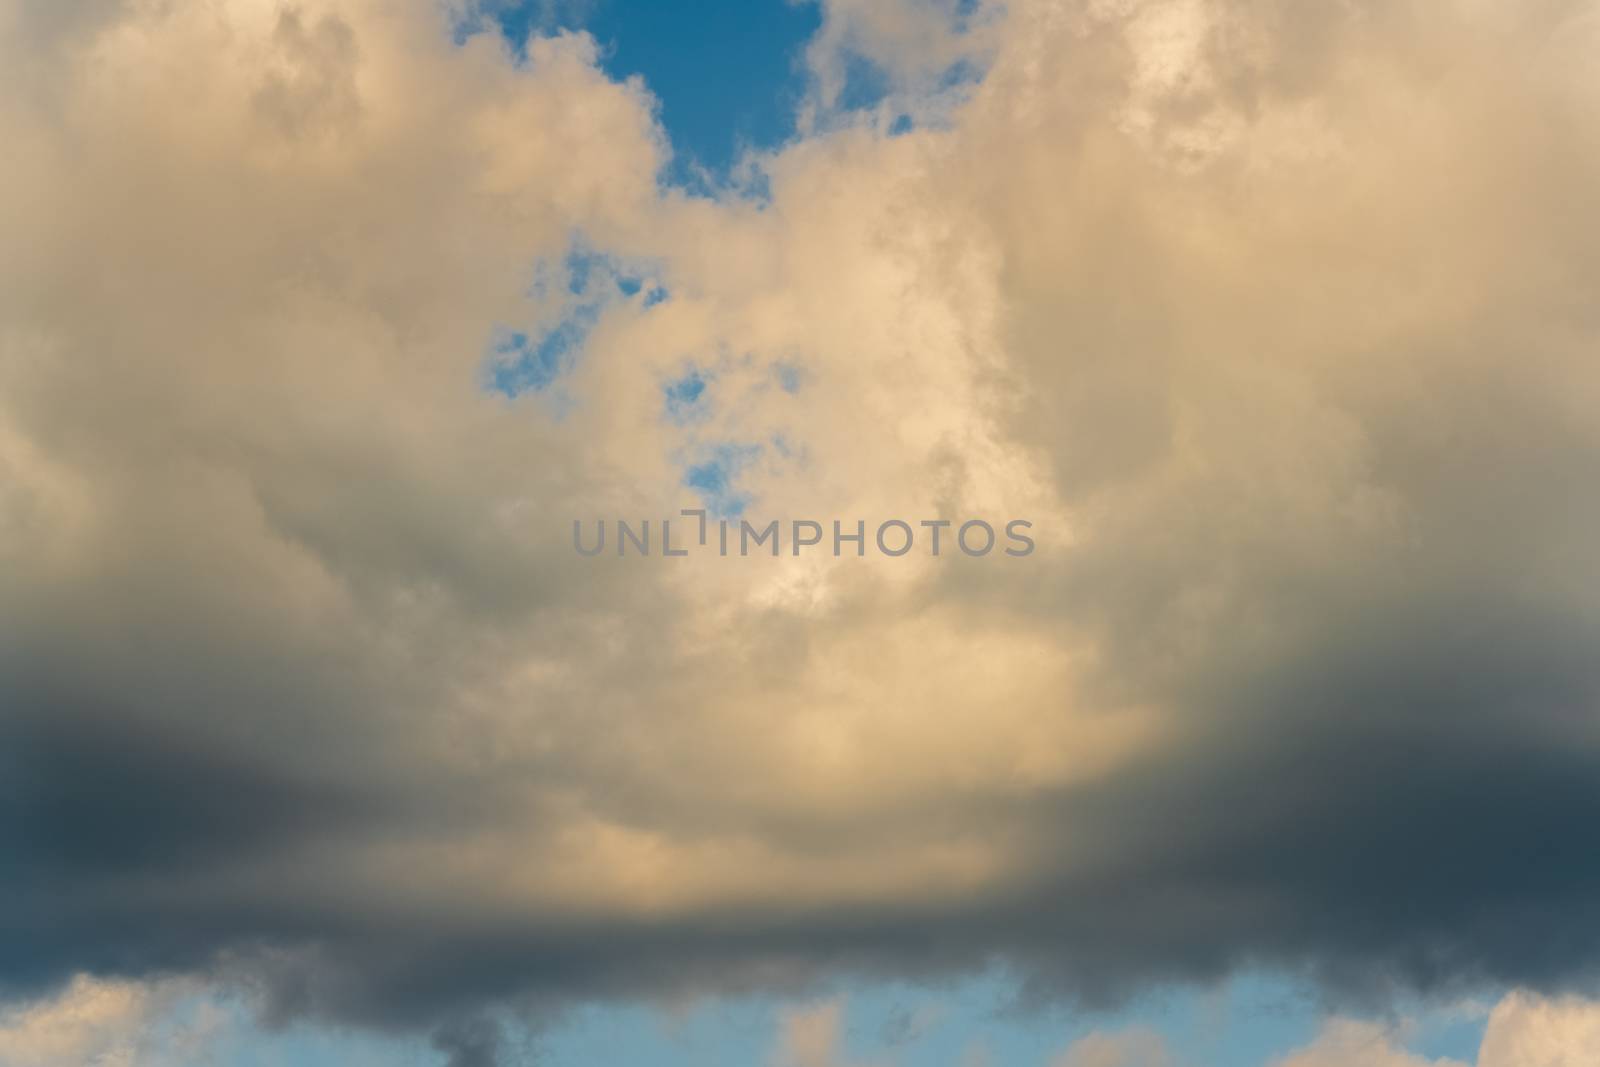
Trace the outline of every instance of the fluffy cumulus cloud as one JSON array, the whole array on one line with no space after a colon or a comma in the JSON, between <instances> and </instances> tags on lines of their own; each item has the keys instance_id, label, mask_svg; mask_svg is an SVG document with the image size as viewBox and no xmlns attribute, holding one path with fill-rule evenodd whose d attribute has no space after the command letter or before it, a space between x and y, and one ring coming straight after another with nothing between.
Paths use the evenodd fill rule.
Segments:
<instances>
[{"instance_id":1,"label":"fluffy cumulus cloud","mask_svg":"<svg viewBox=\"0 0 1600 1067\"><path fill-rule=\"evenodd\" d=\"M1579 1067L1600 1055L1600 1003L1571 996L1552 999L1518 993L1507 997L1493 1009L1479 1055L1478 1067Z\"/></svg>"},{"instance_id":2,"label":"fluffy cumulus cloud","mask_svg":"<svg viewBox=\"0 0 1600 1067\"><path fill-rule=\"evenodd\" d=\"M1491 1011L1475 1064L1479 1067L1583 1067L1600 1055L1600 1003L1573 997L1549 998L1515 992L1502 999ZM1466 1067L1455 1060L1430 1058L1407 1050L1401 1034L1380 1024L1351 1020L1337 1020L1329 1024L1313 1045L1275 1062L1274 1067Z\"/></svg>"},{"instance_id":3,"label":"fluffy cumulus cloud","mask_svg":"<svg viewBox=\"0 0 1600 1067\"><path fill-rule=\"evenodd\" d=\"M791 986L823 973L930 974L1004 957L1042 992L1110 998L1156 980L1215 977L1248 960L1308 972L1334 991L1516 984L1553 994L1585 986L1600 966L1600 717L1600 420L1600 78L1593 2L1016 0L1004 6L835 3L808 57L816 82L804 135L741 170L761 180L697 198L657 184L667 151L647 85L608 79L587 36L536 37L518 50L431 0L20 1L0 11L0 515L0 986L25 1000L87 973L112 981L190 974L259 991L270 1015L423 1030L462 1064L492 1054L490 1014L581 997ZM703 500L757 519L1032 519L1033 556L579 558L571 520L670 516ZM849 109L838 80L855 55L873 63L910 132ZM1506 1037L1505 1067L1546 1064L1534 1039ZM1497 1033L1544 1025L1519 1001Z\"/></svg>"}]
</instances>

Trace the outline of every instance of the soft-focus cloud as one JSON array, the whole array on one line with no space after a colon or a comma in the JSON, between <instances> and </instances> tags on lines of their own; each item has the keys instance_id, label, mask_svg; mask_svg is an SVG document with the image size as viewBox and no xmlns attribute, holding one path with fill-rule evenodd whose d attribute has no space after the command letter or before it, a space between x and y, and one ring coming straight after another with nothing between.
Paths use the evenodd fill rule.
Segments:
<instances>
[{"instance_id":1,"label":"soft-focus cloud","mask_svg":"<svg viewBox=\"0 0 1600 1067\"><path fill-rule=\"evenodd\" d=\"M846 1005L841 997L785 1011L780 1019L777 1044L772 1057L773 1067L863 1067L848 1057L843 1046L842 1030Z\"/></svg>"},{"instance_id":2,"label":"soft-focus cloud","mask_svg":"<svg viewBox=\"0 0 1600 1067\"><path fill-rule=\"evenodd\" d=\"M1330 1024L1312 1045L1275 1062L1274 1067L1465 1067L1456 1061L1445 1059L1436 1060L1412 1054L1396 1041L1394 1033L1382 1024L1349 1020L1340 1020Z\"/></svg>"},{"instance_id":3,"label":"soft-focus cloud","mask_svg":"<svg viewBox=\"0 0 1600 1067\"><path fill-rule=\"evenodd\" d=\"M1053 1061L1052 1067L1169 1067L1173 1062L1165 1042L1159 1034L1138 1030L1108 1033L1093 1033L1074 1042L1069 1048Z\"/></svg>"},{"instance_id":4,"label":"soft-focus cloud","mask_svg":"<svg viewBox=\"0 0 1600 1067\"><path fill-rule=\"evenodd\" d=\"M829 63L859 49L941 120L895 137L873 122L822 122L784 151L755 159L766 194L691 198L656 184L665 149L646 86L607 80L586 36L534 38L524 60L488 34L454 42L449 12L427 1L12 5L0 15L1 242L0 387L0 985L24 997L76 975L207 974L262 990L274 1013L428 1029L458 1061L494 1044L485 1010L591 996L788 986L839 968L913 975L1007 958L1045 991L1109 997L1157 979L1211 977L1246 962L1305 969L1339 992L1517 983L1548 992L1589 984L1597 967L1600 635L1600 373L1600 208L1594 4L1019 0L958 25L964 6L835 4L811 61L827 108ZM1041 549L1031 558L581 560L569 545L572 518L662 517L699 501L691 472L711 464L758 518L1031 517ZM484 386L507 336L531 352L561 329L565 348L511 397ZM940 72L968 57L987 74L953 94ZM667 391L693 374L704 384L685 413Z\"/></svg>"},{"instance_id":5,"label":"soft-focus cloud","mask_svg":"<svg viewBox=\"0 0 1600 1067\"><path fill-rule=\"evenodd\" d=\"M21 1003L0 1011L0 1066L13 1067L165 1067L206 1061L217 1030L223 1023L221 1015L202 1004L185 1012L176 1011L179 999L191 991L172 983L104 982L80 976L53 998Z\"/></svg>"}]
</instances>

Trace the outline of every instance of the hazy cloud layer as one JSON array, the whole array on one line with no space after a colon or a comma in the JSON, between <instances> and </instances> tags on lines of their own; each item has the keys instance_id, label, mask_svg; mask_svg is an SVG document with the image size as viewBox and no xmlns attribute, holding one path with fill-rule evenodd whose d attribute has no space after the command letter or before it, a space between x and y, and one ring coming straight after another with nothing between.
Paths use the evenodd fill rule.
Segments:
<instances>
[{"instance_id":1,"label":"hazy cloud layer","mask_svg":"<svg viewBox=\"0 0 1600 1067\"><path fill-rule=\"evenodd\" d=\"M492 1054L485 1007L589 995L790 984L839 967L912 975L1006 957L1043 991L1111 996L1146 982L1264 963L1313 972L1338 990L1514 983L1552 992L1589 984L1600 961L1600 668L1600 363L1600 133L1594 4L1092 0L980 6L834 4L808 59L817 74L808 137L748 165L762 180L699 200L657 186L665 148L645 85L609 82L585 36L534 39L522 64L493 36L451 37L463 16L424 1L11 4L1 18L0 360L0 985L33 994L75 975L212 974L264 990L276 1012L428 1028L459 1064ZM1030 558L584 560L571 551L572 518L658 518L699 502L691 471L713 463L759 518L1032 518L1041 548ZM834 82L844 51L869 53L917 124L890 137L884 115L841 112ZM511 396L487 386L497 343L576 337ZM932 60L988 72L980 84L928 69Z\"/></svg>"}]
</instances>

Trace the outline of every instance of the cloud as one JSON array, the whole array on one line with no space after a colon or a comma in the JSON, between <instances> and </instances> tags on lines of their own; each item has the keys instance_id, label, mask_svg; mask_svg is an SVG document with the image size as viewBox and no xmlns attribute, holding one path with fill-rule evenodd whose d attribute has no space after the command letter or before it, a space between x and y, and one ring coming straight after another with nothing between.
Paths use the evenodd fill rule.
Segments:
<instances>
[{"instance_id":1,"label":"cloud","mask_svg":"<svg viewBox=\"0 0 1600 1067\"><path fill-rule=\"evenodd\" d=\"M1594 1050L1600 1049L1600 1003L1575 997L1547 998L1515 992L1503 999L1491 1014L1479 1054L1478 1067L1577 1067L1593 1058Z\"/></svg>"},{"instance_id":2,"label":"cloud","mask_svg":"<svg viewBox=\"0 0 1600 1067\"><path fill-rule=\"evenodd\" d=\"M971 84L993 56L1001 10L995 3L965 3L955 0L921 3L904 0L825 0L822 27L806 47L805 60L812 82L810 94L800 109L799 126L805 134L862 123L887 132L901 116L913 127L948 123L951 111L970 94Z\"/></svg>"},{"instance_id":3,"label":"cloud","mask_svg":"<svg viewBox=\"0 0 1600 1067\"><path fill-rule=\"evenodd\" d=\"M1061 1055L1053 1061L1053 1067L1168 1067L1173 1061L1161 1036L1152 1032L1137 1029L1113 1033L1094 1033L1076 1041Z\"/></svg>"},{"instance_id":4,"label":"cloud","mask_svg":"<svg viewBox=\"0 0 1600 1067\"><path fill-rule=\"evenodd\" d=\"M777 1046L772 1057L773 1067L848 1067L856 1062L847 1058L841 1047L841 1035L845 1006L843 999L837 998L785 1012L780 1020Z\"/></svg>"},{"instance_id":5,"label":"cloud","mask_svg":"<svg viewBox=\"0 0 1600 1067\"><path fill-rule=\"evenodd\" d=\"M446 1056L447 1067L495 1067L500 1061L503 1036L498 1025L490 1020L476 1019L442 1026L434 1035L432 1041L434 1048Z\"/></svg>"},{"instance_id":6,"label":"cloud","mask_svg":"<svg viewBox=\"0 0 1600 1067\"><path fill-rule=\"evenodd\" d=\"M1575 1067L1592 1061L1595 1049L1600 1049L1600 1007L1593 1001L1575 997L1548 998L1515 991L1502 999L1491 1011L1475 1063L1476 1067ZM1330 1022L1312 1045L1274 1062L1274 1067L1464 1067L1455 1060L1426 1058L1406 1050L1400 1034L1393 1028L1370 1022L1342 1019Z\"/></svg>"},{"instance_id":7,"label":"cloud","mask_svg":"<svg viewBox=\"0 0 1600 1067\"><path fill-rule=\"evenodd\" d=\"M1393 1067L1464 1067L1456 1061L1445 1059L1435 1060L1412 1054L1396 1044L1393 1033L1382 1025L1341 1019L1330 1024L1311 1046L1275 1062L1275 1067Z\"/></svg>"},{"instance_id":8,"label":"cloud","mask_svg":"<svg viewBox=\"0 0 1600 1067\"><path fill-rule=\"evenodd\" d=\"M1507 983L1549 993L1586 987L1600 959L1596 637L1595 283L1600 272L1592 5L1017 2L962 31L945 11L834 5L824 39L861 49L943 118L892 138L870 123L828 124L760 161L771 198L691 197L657 183L665 145L646 86L607 79L586 36L534 37L523 58L487 33L460 42L432 3L26 5L0 17L0 135L13 150L1 197L0 308L0 986L25 999L86 973L132 979L177 972L261 989L271 1014L429 1031L459 1060L487 1046L459 1021L579 998L799 986L825 972L926 975L1006 958L1043 994L1100 998L1256 963L1309 971L1342 997ZM737 495L752 518L1031 517L1041 548L1031 559L577 559L572 519L668 517L698 500L685 468L738 448ZM557 359L563 405L483 387L498 338L559 333L573 302L539 289L581 237L606 262L651 264L666 300L608 293ZM986 76L949 98L918 64L930 41L940 62L979 44ZM714 372L714 402L674 419L662 392L692 367Z\"/></svg>"},{"instance_id":9,"label":"cloud","mask_svg":"<svg viewBox=\"0 0 1600 1067\"><path fill-rule=\"evenodd\" d=\"M53 998L13 1005L0 1014L0 1065L10 1067L161 1067L205 1059L221 1021L217 1014L203 1009L184 1014L176 1010L179 999L190 991L172 983L147 984L100 981L80 976Z\"/></svg>"}]
</instances>

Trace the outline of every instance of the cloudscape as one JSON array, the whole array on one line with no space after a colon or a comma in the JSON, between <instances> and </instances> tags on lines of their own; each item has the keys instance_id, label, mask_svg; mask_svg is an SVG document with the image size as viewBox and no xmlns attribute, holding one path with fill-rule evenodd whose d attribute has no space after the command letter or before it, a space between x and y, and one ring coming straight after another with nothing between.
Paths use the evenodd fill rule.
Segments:
<instances>
[{"instance_id":1,"label":"cloudscape","mask_svg":"<svg viewBox=\"0 0 1600 1067\"><path fill-rule=\"evenodd\" d=\"M1600 722L1600 4L1587 0L811 0L661 6L634 0L0 0L0 1062L4 1067L519 1063L830 1067L1584 1067L1600 1059Z\"/></svg>"}]
</instances>

